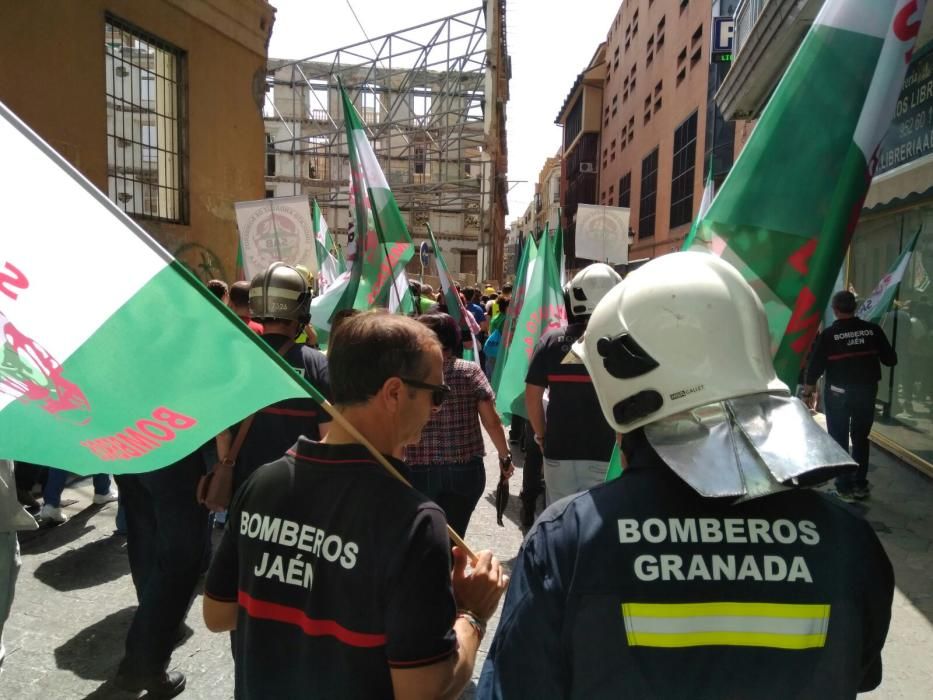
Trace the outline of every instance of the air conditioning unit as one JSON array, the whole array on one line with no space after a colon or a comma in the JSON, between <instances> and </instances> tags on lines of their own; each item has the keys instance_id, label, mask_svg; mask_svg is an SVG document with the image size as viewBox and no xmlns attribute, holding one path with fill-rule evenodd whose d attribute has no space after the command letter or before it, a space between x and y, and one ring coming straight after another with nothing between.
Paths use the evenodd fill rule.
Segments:
<instances>
[{"instance_id":1,"label":"air conditioning unit","mask_svg":"<svg viewBox=\"0 0 933 700\"><path fill-rule=\"evenodd\" d=\"M595 173L595 168L593 163L589 162L580 162L580 173Z\"/></svg>"}]
</instances>

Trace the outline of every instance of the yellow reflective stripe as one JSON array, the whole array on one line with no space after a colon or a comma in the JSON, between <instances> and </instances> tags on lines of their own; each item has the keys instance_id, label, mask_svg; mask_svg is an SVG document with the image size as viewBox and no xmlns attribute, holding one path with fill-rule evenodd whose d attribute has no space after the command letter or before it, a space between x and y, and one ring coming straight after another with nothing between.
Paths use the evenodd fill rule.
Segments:
<instances>
[{"instance_id":1,"label":"yellow reflective stripe","mask_svg":"<svg viewBox=\"0 0 933 700\"><path fill-rule=\"evenodd\" d=\"M741 616L781 617L798 618L828 618L830 606L822 604L792 604L749 602L710 602L704 603L653 604L649 603L622 603L623 615L648 617L732 616Z\"/></svg>"},{"instance_id":2,"label":"yellow reflective stripe","mask_svg":"<svg viewBox=\"0 0 933 700\"><path fill-rule=\"evenodd\" d=\"M715 645L752 646L791 649L803 649L825 646L831 606L824 604L801 604L722 602L704 603L661 604L649 603L623 603L621 607L629 646L677 647Z\"/></svg>"},{"instance_id":3,"label":"yellow reflective stripe","mask_svg":"<svg viewBox=\"0 0 933 700\"><path fill-rule=\"evenodd\" d=\"M698 646L742 646L765 647L796 650L811 648L819 648L825 646L826 634L801 635L740 632L696 632L692 633L663 634L653 633L627 633L629 646L638 646L672 648Z\"/></svg>"}]
</instances>

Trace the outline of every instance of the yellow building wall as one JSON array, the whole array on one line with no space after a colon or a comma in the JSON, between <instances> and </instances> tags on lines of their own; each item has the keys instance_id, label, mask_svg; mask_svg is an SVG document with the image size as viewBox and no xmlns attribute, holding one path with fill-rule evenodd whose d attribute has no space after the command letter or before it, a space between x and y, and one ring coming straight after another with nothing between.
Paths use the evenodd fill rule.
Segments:
<instances>
[{"instance_id":1,"label":"yellow building wall","mask_svg":"<svg viewBox=\"0 0 933 700\"><path fill-rule=\"evenodd\" d=\"M33 0L5 3L0 24L0 100L88 177L99 188L107 192L107 161L104 30L105 12L186 51L188 223L183 225L140 219L140 224L158 241L204 280L216 277L233 281L237 243L234 201L264 198L264 132L261 111L254 98L254 81L262 85L275 10L264 0L67 0ZM74 221L75 235L81 235L81 221Z\"/></svg>"}]
</instances>

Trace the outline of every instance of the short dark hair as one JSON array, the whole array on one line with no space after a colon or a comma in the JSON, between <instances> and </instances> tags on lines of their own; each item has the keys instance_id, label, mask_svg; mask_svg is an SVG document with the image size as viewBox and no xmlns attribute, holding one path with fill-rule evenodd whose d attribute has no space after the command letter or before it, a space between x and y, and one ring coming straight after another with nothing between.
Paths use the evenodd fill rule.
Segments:
<instances>
[{"instance_id":1,"label":"short dark hair","mask_svg":"<svg viewBox=\"0 0 933 700\"><path fill-rule=\"evenodd\" d=\"M207 282L207 287L217 298L222 300L228 294L228 285L224 281L217 279L213 279Z\"/></svg>"},{"instance_id":2,"label":"short dark hair","mask_svg":"<svg viewBox=\"0 0 933 700\"><path fill-rule=\"evenodd\" d=\"M832 308L840 313L847 314L851 314L856 311L857 305L855 296L852 292L846 291L839 291L833 295L831 304Z\"/></svg>"},{"instance_id":3,"label":"short dark hair","mask_svg":"<svg viewBox=\"0 0 933 700\"><path fill-rule=\"evenodd\" d=\"M418 317L418 322L426 326L432 330L437 337L444 351L450 352L456 355L461 352L462 340L461 331L453 317L446 313L434 312Z\"/></svg>"},{"instance_id":4,"label":"short dark hair","mask_svg":"<svg viewBox=\"0 0 933 700\"><path fill-rule=\"evenodd\" d=\"M474 302L477 293L477 289L470 287L465 287L462 291L466 301L470 303Z\"/></svg>"},{"instance_id":5,"label":"short dark hair","mask_svg":"<svg viewBox=\"0 0 933 700\"><path fill-rule=\"evenodd\" d=\"M232 283L229 289L229 296L231 304L242 307L248 307L249 301L249 296L250 282L243 280Z\"/></svg>"},{"instance_id":6,"label":"short dark hair","mask_svg":"<svg viewBox=\"0 0 933 700\"><path fill-rule=\"evenodd\" d=\"M328 355L328 369L333 400L336 405L349 405L363 403L375 395L390 377L402 377L424 381L429 373L428 351L440 345L436 335L428 328L413 319L380 311L374 311L360 314L344 321L330 339Z\"/></svg>"},{"instance_id":7,"label":"short dark hair","mask_svg":"<svg viewBox=\"0 0 933 700\"><path fill-rule=\"evenodd\" d=\"M511 284L504 284L502 288L502 293L505 294L510 294L513 290L513 285Z\"/></svg>"}]
</instances>

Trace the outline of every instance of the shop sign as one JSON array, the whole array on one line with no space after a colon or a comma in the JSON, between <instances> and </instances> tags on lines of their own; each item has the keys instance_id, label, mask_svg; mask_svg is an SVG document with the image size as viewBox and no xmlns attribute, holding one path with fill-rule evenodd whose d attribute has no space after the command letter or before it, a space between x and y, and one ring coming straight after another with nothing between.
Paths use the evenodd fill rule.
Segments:
<instances>
[{"instance_id":1,"label":"shop sign","mask_svg":"<svg viewBox=\"0 0 933 700\"><path fill-rule=\"evenodd\" d=\"M905 164L933 153L933 45L922 54L914 58L909 68L895 111L894 119L880 147L878 166L875 173L876 176Z\"/></svg>"}]
</instances>

